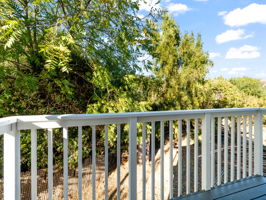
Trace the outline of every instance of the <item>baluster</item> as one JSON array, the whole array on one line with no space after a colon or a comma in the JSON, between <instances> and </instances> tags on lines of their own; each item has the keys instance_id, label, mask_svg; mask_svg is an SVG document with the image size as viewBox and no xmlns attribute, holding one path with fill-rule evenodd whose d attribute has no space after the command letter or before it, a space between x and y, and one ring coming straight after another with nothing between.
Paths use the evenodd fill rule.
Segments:
<instances>
[{"instance_id":1,"label":"baluster","mask_svg":"<svg viewBox=\"0 0 266 200\"><path fill-rule=\"evenodd\" d=\"M137 141L137 118L132 118L131 117L129 127L130 125L129 132L129 200L136 200L137 198L137 159L136 155Z\"/></svg>"},{"instance_id":2,"label":"baluster","mask_svg":"<svg viewBox=\"0 0 266 200\"><path fill-rule=\"evenodd\" d=\"M31 199L37 199L37 131L36 129L32 129L31 132Z\"/></svg>"},{"instance_id":3,"label":"baluster","mask_svg":"<svg viewBox=\"0 0 266 200\"><path fill-rule=\"evenodd\" d=\"M211 118L210 114L205 114L204 122L203 126L202 145L202 189L205 190L209 190L211 186L211 177L210 173L211 169L211 164L210 153L211 147L210 143L211 123Z\"/></svg>"},{"instance_id":4,"label":"baluster","mask_svg":"<svg viewBox=\"0 0 266 200\"><path fill-rule=\"evenodd\" d=\"M120 200L121 193L120 188L120 173L121 157L121 126L119 123L117 126L117 200Z\"/></svg>"},{"instance_id":5,"label":"baluster","mask_svg":"<svg viewBox=\"0 0 266 200\"><path fill-rule=\"evenodd\" d=\"M152 128L151 141L151 166L152 164L151 169L152 167L151 172L151 200L154 200L155 198L155 123L153 120L152 124Z\"/></svg>"},{"instance_id":6,"label":"baluster","mask_svg":"<svg viewBox=\"0 0 266 200\"><path fill-rule=\"evenodd\" d=\"M186 121L186 132L187 136L186 145L186 193L189 194L190 192L190 172L191 174L190 169L190 121L188 118Z\"/></svg>"},{"instance_id":7,"label":"baluster","mask_svg":"<svg viewBox=\"0 0 266 200\"><path fill-rule=\"evenodd\" d=\"M218 145L217 143L218 149L217 155L218 157L217 176L217 185L220 185L221 183L221 117L218 117Z\"/></svg>"},{"instance_id":8,"label":"baluster","mask_svg":"<svg viewBox=\"0 0 266 200\"><path fill-rule=\"evenodd\" d=\"M48 129L48 199L51 200L53 199L53 134L52 129Z\"/></svg>"},{"instance_id":9,"label":"baluster","mask_svg":"<svg viewBox=\"0 0 266 200\"><path fill-rule=\"evenodd\" d=\"M194 147L194 192L197 192L198 190L198 119L195 119L195 126L194 135L195 133L194 138L195 142Z\"/></svg>"},{"instance_id":10,"label":"baluster","mask_svg":"<svg viewBox=\"0 0 266 200\"><path fill-rule=\"evenodd\" d=\"M179 197L182 193L182 120L178 120L178 195Z\"/></svg>"},{"instance_id":11,"label":"baluster","mask_svg":"<svg viewBox=\"0 0 266 200\"><path fill-rule=\"evenodd\" d=\"M242 162L243 166L243 173L242 177L245 178L246 178L246 163L247 165L246 157L247 157L246 153L247 149L246 150L247 146L246 148L247 144L246 139L246 123L247 119L246 121L247 117L245 116L244 115L243 124L243 164Z\"/></svg>"},{"instance_id":12,"label":"baluster","mask_svg":"<svg viewBox=\"0 0 266 200\"><path fill-rule=\"evenodd\" d=\"M161 200L165 199L164 198L164 121L161 121L160 124L160 194Z\"/></svg>"},{"instance_id":13,"label":"baluster","mask_svg":"<svg viewBox=\"0 0 266 200\"><path fill-rule=\"evenodd\" d=\"M225 136L224 139L224 183L227 183L228 179L228 117L225 117L224 121L225 119L224 135Z\"/></svg>"},{"instance_id":14,"label":"baluster","mask_svg":"<svg viewBox=\"0 0 266 200\"><path fill-rule=\"evenodd\" d=\"M64 189L64 200L67 200L68 198L68 128L64 127L63 128L63 150L64 148L63 153L63 171L64 183L63 181Z\"/></svg>"},{"instance_id":15,"label":"baluster","mask_svg":"<svg viewBox=\"0 0 266 200\"><path fill-rule=\"evenodd\" d=\"M211 123L211 187L213 187L215 182L215 118L212 118Z\"/></svg>"},{"instance_id":16,"label":"baluster","mask_svg":"<svg viewBox=\"0 0 266 200\"><path fill-rule=\"evenodd\" d=\"M231 118L231 173L230 171L231 176L230 180L233 181L234 181L235 165L235 118L233 115Z\"/></svg>"},{"instance_id":17,"label":"baluster","mask_svg":"<svg viewBox=\"0 0 266 200\"><path fill-rule=\"evenodd\" d=\"M239 116L238 116L237 121L237 179L240 179L240 170L241 164L240 155L241 151L240 153L241 147L241 133L240 126L241 120L240 122L241 117Z\"/></svg>"},{"instance_id":18,"label":"baluster","mask_svg":"<svg viewBox=\"0 0 266 200\"><path fill-rule=\"evenodd\" d=\"M169 173L170 195L170 199L174 198L173 197L173 122L171 119L169 122L169 129L170 145L170 154L169 167L170 165Z\"/></svg>"},{"instance_id":19,"label":"baluster","mask_svg":"<svg viewBox=\"0 0 266 200\"><path fill-rule=\"evenodd\" d=\"M105 154L105 200L108 200L108 167L109 169L108 164L108 125L105 125L104 129L105 131L105 142L104 144L105 148L105 152L104 150Z\"/></svg>"},{"instance_id":20,"label":"baluster","mask_svg":"<svg viewBox=\"0 0 266 200\"><path fill-rule=\"evenodd\" d=\"M96 127L94 126L92 126L92 199L95 200L96 200Z\"/></svg>"},{"instance_id":21,"label":"baluster","mask_svg":"<svg viewBox=\"0 0 266 200\"><path fill-rule=\"evenodd\" d=\"M249 176L252 176L252 147L253 149L252 140L252 115L250 115L249 118L249 153L248 151L249 155Z\"/></svg>"}]
</instances>

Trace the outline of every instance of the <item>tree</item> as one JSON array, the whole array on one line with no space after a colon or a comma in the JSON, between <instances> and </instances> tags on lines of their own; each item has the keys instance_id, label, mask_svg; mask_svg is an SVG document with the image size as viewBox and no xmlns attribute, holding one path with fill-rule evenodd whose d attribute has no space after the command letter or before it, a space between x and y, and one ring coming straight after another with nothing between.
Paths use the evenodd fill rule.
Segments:
<instances>
[{"instance_id":1,"label":"tree","mask_svg":"<svg viewBox=\"0 0 266 200\"><path fill-rule=\"evenodd\" d=\"M137 16L138 8L138 1L114 0L89 1L71 0L0 0L0 74L1 78L0 85L3 94L0 98L0 115L47 113L78 113L85 112L88 104L94 103L95 90L93 77L95 73L99 75L104 71L110 74L111 85L118 86L122 84L119 80L127 74L133 74L139 69L137 62L143 43L142 34L143 28L147 29L146 23ZM27 105L14 103L21 101Z\"/></svg>"},{"instance_id":2,"label":"tree","mask_svg":"<svg viewBox=\"0 0 266 200\"><path fill-rule=\"evenodd\" d=\"M245 107L259 107L263 105L263 100L255 96L248 95L248 94L241 90L235 85L231 83L231 81L227 80L222 77L218 77L218 78L208 80L208 82L206 85L206 93L205 104L204 108L224 108Z\"/></svg>"},{"instance_id":3,"label":"tree","mask_svg":"<svg viewBox=\"0 0 266 200\"><path fill-rule=\"evenodd\" d=\"M240 90L247 94L252 96L262 98L260 97L266 96L266 88L264 87L263 86L261 81L257 79L246 77L241 77L237 78L231 78L229 81L233 84Z\"/></svg>"},{"instance_id":4,"label":"tree","mask_svg":"<svg viewBox=\"0 0 266 200\"><path fill-rule=\"evenodd\" d=\"M146 22L138 17L138 1L115 0L0 0L0 88L1 92L0 101L0 116L26 114L83 113L87 111L92 112L111 112L132 111L136 109L146 109L146 103L141 101L141 107L134 103L134 95L139 92L129 91L141 77L133 77L139 68L137 58L142 55L141 51L146 42L143 36L143 31L148 29ZM38 147L38 158L44 159L39 162L45 167L45 142L39 142ZM27 155L28 149L22 148L22 166L27 166L30 161ZM61 154L62 148L61 139L56 137L54 146L58 146L56 153ZM75 136L69 138L69 149L75 149L77 145ZM30 135L23 134L21 140L27 145L30 140ZM90 153L89 149L84 149L84 158ZM75 153L70 151L70 161ZM90 139L87 133L86 142Z\"/></svg>"},{"instance_id":5,"label":"tree","mask_svg":"<svg viewBox=\"0 0 266 200\"><path fill-rule=\"evenodd\" d=\"M200 108L203 101L203 94L202 94L206 76L208 72L208 67L212 65L211 61L208 58L208 54L204 52L200 35L195 38L194 34L185 33L184 35L181 34L178 26L172 17L167 14L164 14L163 21L160 27L156 27L156 25L152 23L153 31L148 34L151 44L149 51L154 59L154 65L153 70L157 84L153 89L155 90L150 97L153 104L154 109L159 110L187 109Z\"/></svg>"}]
</instances>

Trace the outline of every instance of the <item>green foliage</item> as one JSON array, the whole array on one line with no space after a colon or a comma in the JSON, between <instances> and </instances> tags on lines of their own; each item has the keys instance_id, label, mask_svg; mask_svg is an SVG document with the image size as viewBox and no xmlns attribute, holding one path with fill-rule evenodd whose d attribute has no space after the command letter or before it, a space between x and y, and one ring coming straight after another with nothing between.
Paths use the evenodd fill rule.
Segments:
<instances>
[{"instance_id":1,"label":"green foliage","mask_svg":"<svg viewBox=\"0 0 266 200\"><path fill-rule=\"evenodd\" d=\"M206 108L223 108L244 107L261 107L266 105L264 99L262 98L258 98L258 96L253 96L249 94L249 93L242 89L239 89L236 85L232 83L232 80L242 80L242 78L237 78L229 80L229 81L221 77L217 78L208 80L208 83L205 88L206 90L206 94L204 106ZM244 81L247 78L243 78ZM247 85L244 82L243 85Z\"/></svg>"},{"instance_id":2,"label":"green foliage","mask_svg":"<svg viewBox=\"0 0 266 200\"><path fill-rule=\"evenodd\" d=\"M228 81L221 77L218 78L209 80L206 89L206 94L205 107L210 108L227 108L238 107L242 107L244 103L244 94L240 91L238 89L235 85L232 84Z\"/></svg>"},{"instance_id":3,"label":"green foliage","mask_svg":"<svg viewBox=\"0 0 266 200\"><path fill-rule=\"evenodd\" d=\"M150 25L154 27L154 31L148 34L151 42L151 47L149 50L155 61L153 71L155 75L155 86L150 90L153 90L149 98L152 103L153 109L158 110L166 110L187 109L200 108L203 101L203 89L205 82L205 78L208 72L208 69L212 64L208 58L208 54L203 51L203 49L200 35L198 35L196 39L193 34L187 34L181 35L179 28L175 22L174 19L165 13L161 27L157 27L153 24Z\"/></svg>"},{"instance_id":4,"label":"green foliage","mask_svg":"<svg viewBox=\"0 0 266 200\"><path fill-rule=\"evenodd\" d=\"M42 114L98 112L115 112L140 111L147 110L149 106L145 99L138 99L138 103L134 102L140 96L142 91L136 90L138 84L134 82L146 78L136 76L136 71L140 69L137 58L141 56L141 52L147 42L143 38L143 30L149 29L145 21L140 19L137 14L138 10L138 1L116 0L94 0L90 1L70 0L0 0L0 87L1 91L0 102L0 116L31 114ZM77 134L69 139L71 167L75 167L77 152ZM23 145L22 164L26 169L29 165L30 159L28 148ZM40 137L38 147L41 158L45 158L46 141ZM29 146L30 138L29 134L23 134L21 140ZM62 140L55 150L55 155L60 155L62 148ZM40 167L44 167L47 160L42 160ZM89 156L90 150L84 150L84 155ZM83 140L88 143L91 137L87 136ZM110 135L110 140L114 142L115 138ZM55 158L55 162L60 161L59 156Z\"/></svg>"},{"instance_id":5,"label":"green foliage","mask_svg":"<svg viewBox=\"0 0 266 200\"><path fill-rule=\"evenodd\" d=\"M263 86L260 80L247 77L242 77L238 78L233 78L229 80L232 84L234 84L237 88L245 93L245 94L260 98L264 96L266 96L266 88L264 87Z\"/></svg>"},{"instance_id":6,"label":"green foliage","mask_svg":"<svg viewBox=\"0 0 266 200\"><path fill-rule=\"evenodd\" d=\"M138 5L138 1L114 0L101 1L55 0L32 0L28 1L8 0L0 0L0 70L5 72L5 77L10 76L14 73L19 73L21 77L27 76L35 78L36 92L35 96L36 101L30 99L30 102L25 102L35 107L46 107L44 108L38 108L38 114L51 113L81 113L86 111L86 106L94 94L93 92L98 88L99 84L105 85L105 78L95 81L98 76L105 77L109 72L109 77L113 79L111 84L118 86L117 80L126 75L135 73L139 68L137 59L144 44L142 34L144 28L147 29L146 23L137 16ZM18 109L6 109L1 113L2 115L19 114L24 114L24 108ZM8 77L9 85L4 87L6 91L14 81ZM22 87L16 87L12 89L19 93ZM0 98L0 102L8 102L4 99ZM20 96L26 94L24 90ZM78 95L80 100L75 100ZM90 81L94 76L94 82ZM0 84L6 84L4 80ZM36 112L30 112L32 115Z\"/></svg>"}]
</instances>

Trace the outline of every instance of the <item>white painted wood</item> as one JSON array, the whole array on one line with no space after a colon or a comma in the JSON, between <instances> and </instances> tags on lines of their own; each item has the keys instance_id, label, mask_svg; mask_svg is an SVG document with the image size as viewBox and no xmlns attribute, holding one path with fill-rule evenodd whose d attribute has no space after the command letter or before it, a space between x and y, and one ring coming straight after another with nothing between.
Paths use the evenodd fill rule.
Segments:
<instances>
[{"instance_id":1,"label":"white painted wood","mask_svg":"<svg viewBox=\"0 0 266 200\"><path fill-rule=\"evenodd\" d=\"M191 120L195 118L200 118L204 117L204 113L200 114L196 114L196 112L194 115L191 113L187 114L181 115L171 115L167 116L169 115L161 116L149 116L141 117L143 116L138 117L138 122L144 122L159 121L163 121L176 120L189 119Z\"/></svg>"},{"instance_id":2,"label":"white painted wood","mask_svg":"<svg viewBox=\"0 0 266 200\"><path fill-rule=\"evenodd\" d=\"M217 154L218 159L217 168L217 185L220 185L221 183L221 153L222 155L221 146L221 117L218 117L218 123L217 121L218 131L218 139L217 143L219 144L217 144L218 154L217 152L218 156Z\"/></svg>"},{"instance_id":3,"label":"white painted wood","mask_svg":"<svg viewBox=\"0 0 266 200\"><path fill-rule=\"evenodd\" d=\"M154 200L155 200L155 123L156 122L152 121L152 125L151 142L151 198L149 199Z\"/></svg>"},{"instance_id":4,"label":"white painted wood","mask_svg":"<svg viewBox=\"0 0 266 200\"><path fill-rule=\"evenodd\" d=\"M16 142L15 151L15 184L15 191L16 199L20 199L21 193L21 149L20 140L21 132L17 130L16 124L12 124L11 127L11 129L14 133L15 131L15 144Z\"/></svg>"},{"instance_id":5,"label":"white painted wood","mask_svg":"<svg viewBox=\"0 0 266 200\"><path fill-rule=\"evenodd\" d=\"M104 153L105 157L105 166L104 164L105 168L105 192L104 190L105 196L105 200L108 200L108 173L109 175L108 169L109 171L108 167L109 169L108 162L108 127L106 124L104 128L105 132L105 141L104 145L105 149Z\"/></svg>"},{"instance_id":6,"label":"white painted wood","mask_svg":"<svg viewBox=\"0 0 266 200\"><path fill-rule=\"evenodd\" d=\"M138 122L143 122L167 120L182 119L186 118L189 119L198 118L202 118L206 114L210 114L214 117L224 116L231 116L233 112L235 116L246 115L250 115L260 110L266 112L264 108L232 108L230 109L218 109L192 110L170 111L161 111L147 112L119 113L97 114L78 114L56 115L45 115L27 116L9 117L7 121L5 117L4 119L0 120L0 125L11 124L9 123L17 121L17 129L19 130L45 128L58 128L65 127L101 125L114 124L118 124L127 123L130 117L134 117L137 118Z\"/></svg>"},{"instance_id":7,"label":"white painted wood","mask_svg":"<svg viewBox=\"0 0 266 200\"><path fill-rule=\"evenodd\" d=\"M254 151L255 158L254 163L254 175L263 175L263 132L262 128L263 126L263 122L262 111L258 111L254 118L255 120L255 131L254 136L255 134Z\"/></svg>"},{"instance_id":8,"label":"white painted wood","mask_svg":"<svg viewBox=\"0 0 266 200\"><path fill-rule=\"evenodd\" d=\"M237 179L238 181L241 177L240 176L241 168L240 170L241 166L241 162L240 158L241 154L241 129L240 131L241 123L241 117L237 117Z\"/></svg>"},{"instance_id":9,"label":"white painted wood","mask_svg":"<svg viewBox=\"0 0 266 200\"><path fill-rule=\"evenodd\" d=\"M52 129L48 129L48 199L51 200L53 199L53 131Z\"/></svg>"},{"instance_id":10,"label":"white painted wood","mask_svg":"<svg viewBox=\"0 0 266 200\"><path fill-rule=\"evenodd\" d=\"M90 127L92 128L92 184L91 182L92 186L92 200L96 200L96 127L94 126Z\"/></svg>"},{"instance_id":11,"label":"white painted wood","mask_svg":"<svg viewBox=\"0 0 266 200\"><path fill-rule=\"evenodd\" d=\"M194 144L194 192L197 192L198 190L198 119L195 119L195 123L194 138L195 143Z\"/></svg>"},{"instance_id":12,"label":"white painted wood","mask_svg":"<svg viewBox=\"0 0 266 200\"><path fill-rule=\"evenodd\" d=\"M182 194L182 120L178 120L178 196L181 196Z\"/></svg>"},{"instance_id":13,"label":"white painted wood","mask_svg":"<svg viewBox=\"0 0 266 200\"><path fill-rule=\"evenodd\" d=\"M140 112L118 113L91 114L76 114L54 115L30 115L26 116L8 117L9 121L6 120L6 118L0 119L0 126L3 124L10 124L10 120L12 123L19 122L17 123L24 122L37 122L54 121L58 120L62 121L85 120L99 120L110 119L125 118L129 119L130 118L148 117L150 116L154 117L161 116L187 115L192 115L192 119L195 118L193 115L202 114L211 114L213 118L217 114L224 116L231 116L233 112L235 116L244 115L243 113L252 114L258 111L265 112L266 114L266 108L226 108L224 109L200 109L188 110L166 111L160 111Z\"/></svg>"},{"instance_id":14,"label":"white painted wood","mask_svg":"<svg viewBox=\"0 0 266 200\"><path fill-rule=\"evenodd\" d=\"M82 200L82 153L83 155L82 148L82 128L80 125L78 128L78 199L81 200Z\"/></svg>"},{"instance_id":15,"label":"white painted wood","mask_svg":"<svg viewBox=\"0 0 266 200\"><path fill-rule=\"evenodd\" d=\"M227 183L228 179L228 117L225 117L224 120L225 120L224 135L224 184Z\"/></svg>"},{"instance_id":16,"label":"white painted wood","mask_svg":"<svg viewBox=\"0 0 266 200\"><path fill-rule=\"evenodd\" d=\"M37 129L53 128L72 127L83 126L81 127L88 126L106 125L115 124L123 124L128 123L128 119L127 118L123 119L124 118L119 119L115 118L116 119L94 119L86 120L88 119L78 120L62 120L54 121L34 122L19 122L18 125L18 130Z\"/></svg>"},{"instance_id":17,"label":"white painted wood","mask_svg":"<svg viewBox=\"0 0 266 200\"><path fill-rule=\"evenodd\" d=\"M205 114L205 117L203 121L203 125L202 146L202 189L205 190L209 190L211 186L211 177L210 173L211 169L211 163L210 154L211 146L210 142L211 140L210 136L211 132L211 115L209 114Z\"/></svg>"},{"instance_id":18,"label":"white painted wood","mask_svg":"<svg viewBox=\"0 0 266 200\"><path fill-rule=\"evenodd\" d=\"M37 131L36 129L32 129L31 132L31 199L37 199Z\"/></svg>"},{"instance_id":19,"label":"white painted wood","mask_svg":"<svg viewBox=\"0 0 266 200\"><path fill-rule=\"evenodd\" d=\"M232 115L236 116L240 116L249 115L253 113L253 111L246 111L232 112L228 111L230 112L222 112L214 113L210 113L212 117L222 117L220 118L231 117Z\"/></svg>"},{"instance_id":20,"label":"white painted wood","mask_svg":"<svg viewBox=\"0 0 266 200\"><path fill-rule=\"evenodd\" d=\"M137 156L136 152L137 144L137 118L132 118L130 119L129 128L129 187L129 200L136 200L137 198Z\"/></svg>"},{"instance_id":21,"label":"white painted wood","mask_svg":"<svg viewBox=\"0 0 266 200\"><path fill-rule=\"evenodd\" d=\"M12 130L11 126L13 125L11 124L8 125L0 126L0 136L8 132L11 132Z\"/></svg>"},{"instance_id":22,"label":"white painted wood","mask_svg":"<svg viewBox=\"0 0 266 200\"><path fill-rule=\"evenodd\" d=\"M64 127L63 130L63 150L64 148L63 153L63 175L64 179L63 183L64 189L64 200L67 200L68 198L68 128Z\"/></svg>"},{"instance_id":23,"label":"white painted wood","mask_svg":"<svg viewBox=\"0 0 266 200\"><path fill-rule=\"evenodd\" d=\"M16 124L12 124L11 126L11 130L10 131L5 133L4 136L4 156L4 187L4 200L13 200L20 199L20 133L17 131Z\"/></svg>"},{"instance_id":24,"label":"white painted wood","mask_svg":"<svg viewBox=\"0 0 266 200\"><path fill-rule=\"evenodd\" d=\"M164 121L161 121L160 124L160 196L161 200L164 200Z\"/></svg>"},{"instance_id":25,"label":"white painted wood","mask_svg":"<svg viewBox=\"0 0 266 200\"><path fill-rule=\"evenodd\" d=\"M186 142L186 194L189 194L191 192L190 183L190 172L191 174L190 167L190 120L187 119L186 122L186 139L187 137Z\"/></svg>"},{"instance_id":26,"label":"white painted wood","mask_svg":"<svg viewBox=\"0 0 266 200\"><path fill-rule=\"evenodd\" d=\"M231 118L231 161L230 170L231 168L230 175L230 181L234 181L235 177L235 118L233 115Z\"/></svg>"},{"instance_id":27,"label":"white painted wood","mask_svg":"<svg viewBox=\"0 0 266 200\"><path fill-rule=\"evenodd\" d=\"M139 113L126 113L71 115L54 115L32 116L24 116L12 117L0 119L0 133L8 132L5 137L4 141L10 140L11 145L7 148L7 142L4 148L5 150L15 148L15 166L16 170L15 175L11 176L4 172L4 177L9 177L9 180L4 179L4 198L13 200L13 195L7 196L7 186L10 182L14 183L14 177L16 178L14 189L15 198L18 198L20 194L20 169L19 163L20 161L20 152L18 147L20 143L18 134L9 138L11 126L16 126L16 130L33 130L33 132L40 128L46 129L59 128L63 127L64 143L64 199L68 199L68 144L67 127L81 127L87 125L95 126L100 125L116 124L129 123L134 119L134 125L138 122L148 122L153 121L152 155L152 180L151 199L155 199L155 121L170 121L179 119L180 127L182 127L182 119L187 119L189 120L206 116L210 118L216 117L225 118L232 116L238 116L238 121L242 115L256 115L255 120L255 130L254 134L255 142L255 152L254 150L255 159L254 174L262 174L262 113L266 114L266 108L244 108L242 109L230 109L175 111L149 112ZM212 166L215 155L213 155L213 139L210 133L214 131L210 122L204 122L202 156L203 165L202 170L206 173L202 173L203 180L202 187L208 188L214 184L213 178L215 173ZM245 161L247 155L245 145L247 142L245 138L246 134L243 135L243 162L241 166L240 153L241 143L240 120L238 124L237 145L237 178L243 166L243 177L245 177L247 165ZM32 196L36 199L37 191L37 156L36 152L37 148L37 137L35 141L36 134L30 133L33 138L32 143L32 175ZM179 133L178 147L179 145L178 164L178 195L182 195L182 169L181 171L182 163L182 135ZM129 165L133 170L130 176L130 183L133 183L133 187L130 187L131 192L129 196L133 200L136 196L136 166ZM51 165L52 145L52 132L48 138L48 180L51 180L52 170ZM218 124L218 168L217 179L221 174L221 166L219 167L219 153L221 155L221 132L219 140L219 126L221 126L221 118ZM224 152L225 162L225 172L227 167L228 155L226 156L228 144L228 139L225 134ZM12 161L14 164L14 159L8 158L6 153L4 160L7 164L4 163L4 170L8 170L7 165L11 170ZM195 165L194 172L194 190L197 190L195 183L197 178L196 167L196 162L197 148L194 148L194 159ZM252 148L248 148L251 150L248 153L248 174L252 175L252 161L249 156L252 155ZM81 145L79 145L79 187L79 197L80 195L81 182L80 175L80 151ZM49 199L52 199L51 194L51 185L52 181L49 181L48 189ZM251 143L252 131L249 126L249 147ZM164 177L164 166L161 161L161 177ZM170 187L170 197L173 185L171 177L169 183ZM190 168L190 161L189 154L186 161L189 165L186 167ZM134 154L131 158L133 163L137 160ZM232 171L233 166L231 168L231 180L235 180ZM190 185L188 180L187 185L187 192L190 191ZM232 146L234 144L232 137L231 143L232 152L235 150ZM205 177L208 167L211 173ZM161 147L165 145L162 142L165 138L161 138ZM96 190L93 191L94 195L93 199L96 199ZM131 151L136 153L136 148L134 147ZM165 184L161 178L161 187ZM161 199L164 197L163 190L161 193ZM9 150L8 156L12 154L12 150ZM95 153L96 151L96 135L95 138ZM234 131L232 126L231 131L232 136ZM15 137L15 147L12 143ZM169 162L173 162L173 157L171 157ZM173 172L170 166L169 174ZM246 124L243 129L246 133ZM108 187L108 182L105 190L105 194ZM164 161L163 154L160 159ZM187 144L191 140L187 138ZM224 182L228 182L226 176ZM135 142L136 137L133 141L133 147ZM231 165L233 160L231 155ZM187 178L191 174L186 174ZM190 151L189 145L186 146ZM95 161L95 170L96 168L96 159ZM108 171L108 162L107 164L107 173ZM205 139L209 136L209 140ZM209 180L208 176L212 177ZM120 192L118 188L117 193ZM196 137L195 140L196 147Z\"/></svg>"},{"instance_id":28,"label":"white painted wood","mask_svg":"<svg viewBox=\"0 0 266 200\"><path fill-rule=\"evenodd\" d=\"M120 200L121 193L120 188L120 172L121 168L120 170L121 162L121 126L119 123L117 126L117 200ZM146 147L145 148L146 150Z\"/></svg>"},{"instance_id":29,"label":"white painted wood","mask_svg":"<svg viewBox=\"0 0 266 200\"><path fill-rule=\"evenodd\" d=\"M211 187L213 187L215 183L215 118L212 118L211 121ZM195 147L196 149L196 144ZM194 173L195 175L195 172Z\"/></svg>"},{"instance_id":30,"label":"white painted wood","mask_svg":"<svg viewBox=\"0 0 266 200\"><path fill-rule=\"evenodd\" d=\"M248 161L249 165L248 167L249 169L249 176L252 176L252 156L253 152L252 147L253 149L252 141L253 143L253 136L252 132L253 126L252 119L252 115L250 115L249 118L249 153L248 151L249 157Z\"/></svg>"},{"instance_id":31,"label":"white painted wood","mask_svg":"<svg viewBox=\"0 0 266 200\"><path fill-rule=\"evenodd\" d=\"M14 124L17 126L18 117L20 116L10 116L12 117L8 117L0 118L0 129L5 128L3 127L8 126ZM10 127L10 131L12 131L11 129Z\"/></svg>"},{"instance_id":32,"label":"white painted wood","mask_svg":"<svg viewBox=\"0 0 266 200\"><path fill-rule=\"evenodd\" d=\"M169 167L169 179L170 195L170 199L174 198L173 197L173 122L171 119L169 122L169 132L170 146Z\"/></svg>"},{"instance_id":33,"label":"white painted wood","mask_svg":"<svg viewBox=\"0 0 266 200\"><path fill-rule=\"evenodd\" d=\"M242 152L243 150L243 171L242 178L246 178L247 173L246 173L247 157L246 150L247 152L247 144L246 140L247 128L246 126L247 118L248 117L244 116L243 121L243 145L242 145L243 147Z\"/></svg>"}]
</instances>

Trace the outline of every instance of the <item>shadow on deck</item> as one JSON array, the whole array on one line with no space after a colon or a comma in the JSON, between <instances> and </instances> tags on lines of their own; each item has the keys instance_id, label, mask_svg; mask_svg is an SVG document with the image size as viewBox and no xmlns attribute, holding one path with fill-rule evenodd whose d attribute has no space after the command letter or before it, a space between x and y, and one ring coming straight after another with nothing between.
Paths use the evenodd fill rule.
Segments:
<instances>
[{"instance_id":1,"label":"shadow on deck","mask_svg":"<svg viewBox=\"0 0 266 200\"><path fill-rule=\"evenodd\" d=\"M204 191L185 196L173 199L174 200L256 200L266 200L266 177L258 176L255 176L243 179L233 182L219 186L208 191Z\"/></svg>"}]
</instances>

